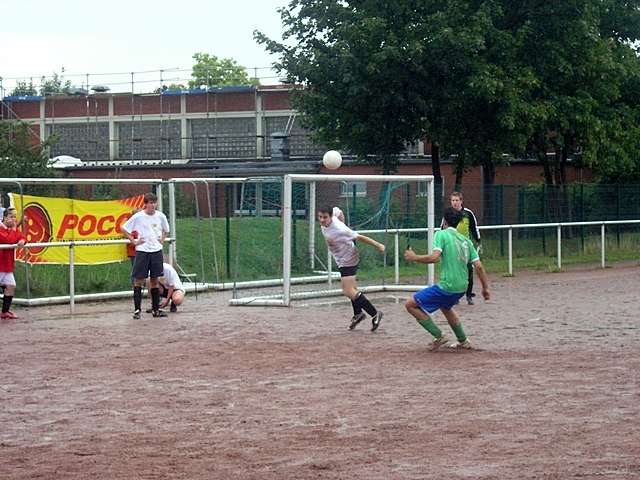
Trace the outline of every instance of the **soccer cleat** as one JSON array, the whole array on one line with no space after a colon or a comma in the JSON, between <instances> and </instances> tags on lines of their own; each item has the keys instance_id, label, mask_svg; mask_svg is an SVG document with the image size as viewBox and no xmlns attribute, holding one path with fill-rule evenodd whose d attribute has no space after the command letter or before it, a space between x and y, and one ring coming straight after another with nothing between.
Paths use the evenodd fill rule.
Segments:
<instances>
[{"instance_id":1,"label":"soccer cleat","mask_svg":"<svg viewBox=\"0 0 640 480\"><path fill-rule=\"evenodd\" d=\"M140 309L136 309L133 314L133 319L136 320L140 319L141 315L141 311Z\"/></svg>"},{"instance_id":2,"label":"soccer cleat","mask_svg":"<svg viewBox=\"0 0 640 480\"><path fill-rule=\"evenodd\" d=\"M19 317L14 313L10 311L6 311L8 312L4 312L0 313L0 319L18 319Z\"/></svg>"},{"instance_id":3,"label":"soccer cleat","mask_svg":"<svg viewBox=\"0 0 640 480\"><path fill-rule=\"evenodd\" d=\"M150 314L154 311L153 310L152 308L148 308L147 310L146 308L146 313Z\"/></svg>"},{"instance_id":4,"label":"soccer cleat","mask_svg":"<svg viewBox=\"0 0 640 480\"><path fill-rule=\"evenodd\" d=\"M434 340L433 341L428 347L430 351L434 352L444 345L445 345L449 342L449 338L445 335L443 334L442 336Z\"/></svg>"},{"instance_id":5,"label":"soccer cleat","mask_svg":"<svg viewBox=\"0 0 640 480\"><path fill-rule=\"evenodd\" d=\"M462 342L456 342L450 345L449 344L449 348L456 350L471 350L473 349L472 345L468 339L464 339L466 340Z\"/></svg>"},{"instance_id":6,"label":"soccer cleat","mask_svg":"<svg viewBox=\"0 0 640 480\"><path fill-rule=\"evenodd\" d=\"M167 313L161 310L157 310L152 312L153 317L166 317L168 316Z\"/></svg>"},{"instance_id":7,"label":"soccer cleat","mask_svg":"<svg viewBox=\"0 0 640 480\"><path fill-rule=\"evenodd\" d=\"M355 329L355 328L360 322L366 318L366 314L364 312L360 312L360 313L355 315L351 318L351 322L349 328L351 330Z\"/></svg>"},{"instance_id":8,"label":"soccer cleat","mask_svg":"<svg viewBox=\"0 0 640 480\"><path fill-rule=\"evenodd\" d=\"M383 317L383 312L379 311L372 318L372 326L371 331L374 332L377 330L380 324Z\"/></svg>"},{"instance_id":9,"label":"soccer cleat","mask_svg":"<svg viewBox=\"0 0 640 480\"><path fill-rule=\"evenodd\" d=\"M176 313L177 311L177 306L175 304L171 303L170 308L170 312L172 313Z\"/></svg>"},{"instance_id":10,"label":"soccer cleat","mask_svg":"<svg viewBox=\"0 0 640 480\"><path fill-rule=\"evenodd\" d=\"M473 296L470 295L466 297L468 305L474 305L474 303Z\"/></svg>"}]
</instances>

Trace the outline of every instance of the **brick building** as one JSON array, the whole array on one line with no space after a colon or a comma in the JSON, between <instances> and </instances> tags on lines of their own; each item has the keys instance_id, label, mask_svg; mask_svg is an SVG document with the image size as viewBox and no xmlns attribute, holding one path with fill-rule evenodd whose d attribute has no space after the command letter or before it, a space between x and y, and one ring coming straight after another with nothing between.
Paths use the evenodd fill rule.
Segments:
<instances>
[{"instance_id":1,"label":"brick building","mask_svg":"<svg viewBox=\"0 0 640 480\"><path fill-rule=\"evenodd\" d=\"M321 156L328 148L313 143L290 104L288 86L279 85L254 87L227 87L187 91L166 91L160 94L118 94L104 93L76 96L52 96L6 97L1 104L0 119L19 118L29 124L36 135L34 141L56 135L58 139L51 152L51 156L68 155L82 159L83 165L66 168L69 175L90 178L101 177L160 178L216 176L255 176L325 172L321 164ZM497 166L496 179L497 185L518 185L542 182L542 169L536 161L516 160L509 166ZM419 141L401 155L399 174L432 174L429 145ZM474 168L465 173L463 184L470 197L468 202L477 205L482 201L480 168ZM344 165L338 172L344 174L380 173L370 166L358 165L346 155ZM452 162L444 158L441 168L447 192L451 190L455 180ZM568 181L590 180L590 172L570 165L567 172ZM288 132L289 153L285 155L278 149L275 156L272 142L278 142L278 132Z\"/></svg>"}]
</instances>

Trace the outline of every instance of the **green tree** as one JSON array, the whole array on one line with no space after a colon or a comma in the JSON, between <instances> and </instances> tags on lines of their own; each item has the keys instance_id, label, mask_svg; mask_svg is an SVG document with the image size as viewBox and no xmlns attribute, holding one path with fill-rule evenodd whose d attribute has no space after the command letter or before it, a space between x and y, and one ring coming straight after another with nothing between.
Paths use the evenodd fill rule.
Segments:
<instances>
[{"instance_id":1,"label":"green tree","mask_svg":"<svg viewBox=\"0 0 640 480\"><path fill-rule=\"evenodd\" d=\"M421 37L419 12L411 6L413 2L396 0L384 2L338 2L318 0L293 0L287 8L280 9L284 29L283 42L273 41L257 30L253 36L270 52L279 56L279 61L273 66L291 82L303 86L292 91L293 106L302 113L302 121L320 143L352 152L361 160L380 165L385 173L397 167L397 155L404 151L407 145L421 138L421 133L425 131L425 94L423 87L426 73L422 64L425 47Z\"/></svg>"},{"instance_id":2,"label":"green tree","mask_svg":"<svg viewBox=\"0 0 640 480\"><path fill-rule=\"evenodd\" d=\"M193 80L189 81L189 88L197 88L203 86L211 87L232 86L258 85L259 81L254 78L249 78L245 68L238 64L235 60L228 58L219 59L218 57L204 53L194 53L193 58L196 62L192 68L192 74Z\"/></svg>"},{"instance_id":3,"label":"green tree","mask_svg":"<svg viewBox=\"0 0 640 480\"><path fill-rule=\"evenodd\" d=\"M591 168L601 181L608 183L640 183L640 62L636 55L625 55L621 63L624 70L624 79L620 85L619 96L613 101L605 105L600 105L597 112L600 120L592 129L591 135L580 153L585 164Z\"/></svg>"},{"instance_id":4,"label":"green tree","mask_svg":"<svg viewBox=\"0 0 640 480\"><path fill-rule=\"evenodd\" d=\"M293 105L303 113L303 120L322 143L354 151L361 159L368 159L380 164L385 172L393 170L406 144L427 136L434 144L434 173L439 172L438 152L455 153L460 171L472 163L483 164L487 183L493 183L496 159L501 160L503 150L511 151L514 140L523 143L521 136L515 135L510 117L520 106L516 87L521 78L511 79L511 69L496 68L492 63L495 57L508 56L512 49L510 32L500 30L496 24L502 11L491 2L470 2L461 0L412 2L407 0L380 2L332 2L320 0L296 0L280 11L285 30L283 43L273 41L256 31L255 38L280 59L275 69L286 73L288 80L304 87L294 91Z\"/></svg>"},{"instance_id":5,"label":"green tree","mask_svg":"<svg viewBox=\"0 0 640 480\"><path fill-rule=\"evenodd\" d=\"M47 168L48 148L57 140L53 136L41 143L39 138L26 123L19 121L2 121L0 125L0 170L4 177L46 177L53 176L52 169Z\"/></svg>"},{"instance_id":6,"label":"green tree","mask_svg":"<svg viewBox=\"0 0 640 480\"><path fill-rule=\"evenodd\" d=\"M422 15L421 29L425 33L425 53L422 62L429 73L423 86L426 98L427 134L432 141L454 160L457 187L461 183L464 172L470 166L481 165L487 193L494 182L496 164L505 163L509 157L503 154L522 151L527 140L520 123L528 117L528 106L522 95L533 81L531 73L512 61L517 54L518 39L503 24L504 11L498 2L480 2L453 1L449 2L433 2L433 7Z\"/></svg>"},{"instance_id":7,"label":"green tree","mask_svg":"<svg viewBox=\"0 0 640 480\"><path fill-rule=\"evenodd\" d=\"M579 157L593 165L610 162L629 148L633 143L634 129L616 133L623 125L631 126L638 106L637 96L624 93L634 89L632 78L638 75L638 57L631 44L639 38L638 2L624 2L593 0L574 0L570 2L541 2L533 4L518 2L505 2L509 7L504 23L520 39L517 56L512 60L531 71L535 80L526 93L530 115L525 129L529 137L528 150L542 163L545 183L563 185L566 180L566 166L569 157Z\"/></svg>"},{"instance_id":8,"label":"green tree","mask_svg":"<svg viewBox=\"0 0 640 480\"><path fill-rule=\"evenodd\" d=\"M600 35L606 39L618 68L617 93L608 104L600 106L599 117L603 120L603 128L594 131L590 141L584 147L584 159L586 164L592 168L602 181L619 183L640 182L640 115L640 51L637 44L640 39L640 0L622 2L614 0L606 0L596 4L599 9L599 21Z\"/></svg>"},{"instance_id":9,"label":"green tree","mask_svg":"<svg viewBox=\"0 0 640 480\"><path fill-rule=\"evenodd\" d=\"M55 71L50 78L43 76L41 78L39 90L38 90L31 79L27 84L27 81L18 81L14 89L12 90L11 95L21 96L28 95L48 95L68 93L71 88L71 81L64 79L64 66L59 74Z\"/></svg>"},{"instance_id":10,"label":"green tree","mask_svg":"<svg viewBox=\"0 0 640 480\"><path fill-rule=\"evenodd\" d=\"M632 150L637 146L638 92L636 80L638 56L633 47L640 36L640 1L580 0L549 2L518 2L511 0L424 0L360 1L294 0L280 10L284 31L282 43L274 41L255 31L255 39L280 58L274 67L299 87L291 96L305 123L322 143L352 151L364 160L373 153L385 172L394 169L396 156L410 142L426 137L435 145L434 163L439 152L454 156L460 180L465 169L472 165L482 165L485 186L493 185L496 164L508 162L513 156L528 153L539 158L547 183L563 184L568 156L581 156L589 165L616 165L634 169Z\"/></svg>"},{"instance_id":11,"label":"green tree","mask_svg":"<svg viewBox=\"0 0 640 480\"><path fill-rule=\"evenodd\" d=\"M32 79L28 84L27 81L18 81L15 87L10 93L11 96L22 96L37 95L37 90L33 83Z\"/></svg>"},{"instance_id":12,"label":"green tree","mask_svg":"<svg viewBox=\"0 0 640 480\"><path fill-rule=\"evenodd\" d=\"M47 96L45 95L61 94L68 93L72 86L70 80L64 80L64 72L65 70L63 66L59 75L56 71L52 74L51 79L43 76L41 79L40 91L40 95Z\"/></svg>"}]
</instances>

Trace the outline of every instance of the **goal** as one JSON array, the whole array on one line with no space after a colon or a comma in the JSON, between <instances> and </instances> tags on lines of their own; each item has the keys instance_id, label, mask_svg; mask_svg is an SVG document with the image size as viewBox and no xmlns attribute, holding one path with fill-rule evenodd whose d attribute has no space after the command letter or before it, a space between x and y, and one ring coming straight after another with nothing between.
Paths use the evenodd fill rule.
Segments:
<instances>
[{"instance_id":1,"label":"goal","mask_svg":"<svg viewBox=\"0 0 640 480\"><path fill-rule=\"evenodd\" d=\"M434 265L407 264L403 258L403 251L410 246L420 253L431 252L435 226L434 209L434 184L432 175L335 175L291 174L282 179L281 235L273 241L273 249L281 249L281 262L282 281L278 291L271 290L265 294L252 290L249 295L235 296L228 302L232 305L276 306L290 306L292 301L335 296L341 295L337 269L323 239L316 217L318 208L324 206L338 206L344 211L346 224L359 233L373 238L386 245L386 251L381 254L368 245L358 245L360 256L358 279L360 289L365 292L390 292L415 291L434 283Z\"/></svg>"}]
</instances>

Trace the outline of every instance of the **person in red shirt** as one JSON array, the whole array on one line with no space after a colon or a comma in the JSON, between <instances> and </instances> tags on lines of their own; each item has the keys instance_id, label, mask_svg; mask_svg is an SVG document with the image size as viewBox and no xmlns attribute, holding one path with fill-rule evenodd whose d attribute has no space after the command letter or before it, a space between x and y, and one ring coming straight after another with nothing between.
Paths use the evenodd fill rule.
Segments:
<instances>
[{"instance_id":1,"label":"person in red shirt","mask_svg":"<svg viewBox=\"0 0 640 480\"><path fill-rule=\"evenodd\" d=\"M135 243L128 243L130 244L126 244L127 251L127 255L131 261L132 269L134 264L136 253L135 247ZM139 236L138 232L135 230L131 232L131 236L132 236L134 240L137 240ZM131 278L131 285L135 285L135 278L132 273Z\"/></svg>"},{"instance_id":2,"label":"person in red shirt","mask_svg":"<svg viewBox=\"0 0 640 480\"><path fill-rule=\"evenodd\" d=\"M2 306L2 310L0 314L0 319L14 319L19 318L10 309L16 286L14 275L15 257L15 249L0 249L0 283L4 288L4 292ZM17 228L17 216L15 208L9 207L3 213L3 218L0 224L0 244L16 244L22 247L26 242L24 236Z\"/></svg>"},{"instance_id":3,"label":"person in red shirt","mask_svg":"<svg viewBox=\"0 0 640 480\"><path fill-rule=\"evenodd\" d=\"M127 245L126 243L127 252L127 256L129 257L132 264L133 265L136 253L135 248L135 244L133 243L128 243ZM135 230L131 232L131 236L132 236L134 240L138 238L138 232Z\"/></svg>"},{"instance_id":4,"label":"person in red shirt","mask_svg":"<svg viewBox=\"0 0 640 480\"><path fill-rule=\"evenodd\" d=\"M133 267L136 254L136 247L135 243L126 243L127 255L131 262L132 267ZM134 240L138 239L139 235L138 231L135 230L130 233ZM137 208L132 211L132 215L134 215L142 209ZM131 285L134 285L135 281L135 277L131 274Z\"/></svg>"}]
</instances>

